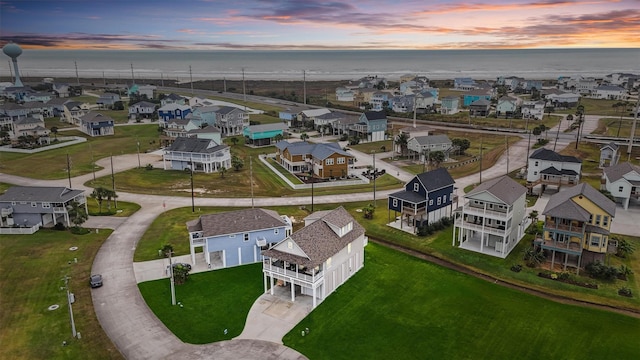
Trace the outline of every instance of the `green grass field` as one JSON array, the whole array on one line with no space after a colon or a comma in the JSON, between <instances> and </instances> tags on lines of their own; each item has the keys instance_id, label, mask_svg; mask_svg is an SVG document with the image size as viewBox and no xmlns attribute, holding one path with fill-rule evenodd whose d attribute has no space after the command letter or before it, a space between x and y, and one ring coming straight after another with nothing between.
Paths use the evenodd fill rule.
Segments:
<instances>
[{"instance_id":1,"label":"green grass field","mask_svg":"<svg viewBox=\"0 0 640 360\"><path fill-rule=\"evenodd\" d=\"M283 338L285 345L292 347L311 359L405 359L428 358L464 359L558 359L597 358L628 359L636 357L640 349L640 320L622 315L552 302L468 276L370 243L365 252L366 256L365 267L341 287ZM309 327L309 334L302 338L301 331ZM606 334L603 339L593 334Z\"/></svg>"},{"instance_id":2,"label":"green grass field","mask_svg":"<svg viewBox=\"0 0 640 360\"><path fill-rule=\"evenodd\" d=\"M42 229L32 235L1 235L0 240L0 252L2 256L0 263L0 308L0 343L2 347L0 359L122 359L121 355L103 331L95 315L89 284L90 269L95 255L103 242L111 233L108 229L79 236L66 231L46 230ZM63 279L65 275L70 276L69 289L75 296L76 302L72 305L76 327L82 338L77 340L72 337L65 291L59 288L65 285ZM49 311L48 307L55 304L60 306L57 310ZM74 245L79 249L73 252L68 249ZM68 346L62 346L62 341L67 341ZM74 258L79 259L76 264Z\"/></svg>"},{"instance_id":3,"label":"green grass field","mask_svg":"<svg viewBox=\"0 0 640 360\"><path fill-rule=\"evenodd\" d=\"M187 283L175 286L176 300L183 305L171 306L171 296L169 279L165 279L141 283L138 286L147 304L158 318L179 338L185 342L195 344L203 344L225 340L229 340L239 335L243 330L249 310L255 301L263 293L262 263L248 265L189 275ZM227 335L223 332L227 329Z\"/></svg>"}]
</instances>

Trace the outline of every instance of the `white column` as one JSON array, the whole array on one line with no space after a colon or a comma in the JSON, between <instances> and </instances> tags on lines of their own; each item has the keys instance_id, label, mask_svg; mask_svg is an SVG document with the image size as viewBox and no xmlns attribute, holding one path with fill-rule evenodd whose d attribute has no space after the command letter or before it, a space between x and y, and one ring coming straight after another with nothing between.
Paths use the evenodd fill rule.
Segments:
<instances>
[{"instance_id":1,"label":"white column","mask_svg":"<svg viewBox=\"0 0 640 360\"><path fill-rule=\"evenodd\" d=\"M263 279L264 289L264 293L267 293L267 275L264 271L263 274ZM264 268L264 265L263 266Z\"/></svg>"},{"instance_id":2,"label":"white column","mask_svg":"<svg viewBox=\"0 0 640 360\"><path fill-rule=\"evenodd\" d=\"M316 295L316 287L314 286L312 286L312 292L313 300L312 298L313 303L313 307L311 308L315 308L317 304Z\"/></svg>"},{"instance_id":3,"label":"white column","mask_svg":"<svg viewBox=\"0 0 640 360\"><path fill-rule=\"evenodd\" d=\"M195 266L196 261L195 260L195 249L193 245L191 243L190 250L192 262ZM190 241L192 241L191 239Z\"/></svg>"},{"instance_id":4,"label":"white column","mask_svg":"<svg viewBox=\"0 0 640 360\"><path fill-rule=\"evenodd\" d=\"M270 294L273 295L274 295L274 278L271 274L270 279L270 286L271 284L270 290Z\"/></svg>"},{"instance_id":5,"label":"white column","mask_svg":"<svg viewBox=\"0 0 640 360\"><path fill-rule=\"evenodd\" d=\"M291 301L294 302L295 300L295 285L292 280L291 282L290 280L291 290Z\"/></svg>"}]
</instances>

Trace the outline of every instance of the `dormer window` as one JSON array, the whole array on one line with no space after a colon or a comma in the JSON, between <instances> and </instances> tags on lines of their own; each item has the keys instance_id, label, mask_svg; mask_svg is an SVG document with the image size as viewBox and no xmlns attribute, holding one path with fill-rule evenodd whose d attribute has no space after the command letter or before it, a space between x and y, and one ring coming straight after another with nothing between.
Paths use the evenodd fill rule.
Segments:
<instances>
[{"instance_id":1,"label":"dormer window","mask_svg":"<svg viewBox=\"0 0 640 360\"><path fill-rule=\"evenodd\" d=\"M414 183L413 190L415 192L419 192L419 185L416 181L416 183Z\"/></svg>"}]
</instances>

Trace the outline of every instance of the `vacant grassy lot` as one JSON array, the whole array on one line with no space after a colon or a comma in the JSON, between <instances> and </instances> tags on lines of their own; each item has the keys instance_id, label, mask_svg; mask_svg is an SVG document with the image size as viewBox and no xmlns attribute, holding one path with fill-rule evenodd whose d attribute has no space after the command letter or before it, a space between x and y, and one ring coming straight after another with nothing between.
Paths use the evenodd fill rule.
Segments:
<instances>
[{"instance_id":1,"label":"vacant grassy lot","mask_svg":"<svg viewBox=\"0 0 640 360\"><path fill-rule=\"evenodd\" d=\"M445 358L504 359L634 358L640 350L640 344L636 340L640 335L640 320L622 315L556 303L499 286L434 265L371 243L366 250L366 266L284 337L283 342L312 359L352 359L356 358L383 359ZM607 333L607 342L594 341L593 333ZM309 327L309 334L302 338L301 331Z\"/></svg>"},{"instance_id":2,"label":"vacant grassy lot","mask_svg":"<svg viewBox=\"0 0 640 360\"><path fill-rule=\"evenodd\" d=\"M95 315L88 281L92 262L97 251L103 242L110 234L111 230L102 230L98 235L94 232L81 236L72 234L68 231L41 230L32 235L3 235L0 240L0 252L2 256L0 263L0 308L0 341L2 348L0 359L122 359L120 354L103 331ZM75 296L76 302L72 305L76 327L82 338L76 339L72 337L67 304L66 291L60 289L64 284L64 275L70 276L69 289ZM55 304L60 306L57 310L49 311L48 307ZM79 247L75 252L68 249L73 246ZM62 341L67 341L68 346L62 347Z\"/></svg>"},{"instance_id":3,"label":"vacant grassy lot","mask_svg":"<svg viewBox=\"0 0 640 360\"><path fill-rule=\"evenodd\" d=\"M602 135L629 138L633 122L633 119L627 118L601 118L598 123L598 128L592 133ZM640 137L640 125L637 125L634 137Z\"/></svg>"},{"instance_id":4,"label":"vacant grassy lot","mask_svg":"<svg viewBox=\"0 0 640 360\"><path fill-rule=\"evenodd\" d=\"M629 115L629 111L625 111L623 112L621 107L617 107L613 106L621 101L617 100L591 99L590 98L582 97L580 100L580 104L584 106L585 115L621 116L620 115L622 112L624 117ZM557 113L568 114L575 114L577 108L575 108L553 111Z\"/></svg>"},{"instance_id":5,"label":"vacant grassy lot","mask_svg":"<svg viewBox=\"0 0 640 360\"><path fill-rule=\"evenodd\" d=\"M188 280L185 284L176 286L176 301L183 305L171 306L171 296L169 279L165 279L141 283L138 286L147 304L158 318L179 338L185 342L195 344L203 344L225 340L229 340L239 335L243 330L248 312L255 301L263 293L262 263L259 263L190 275ZM227 328L227 334L223 333Z\"/></svg>"},{"instance_id":6,"label":"vacant grassy lot","mask_svg":"<svg viewBox=\"0 0 640 360\"><path fill-rule=\"evenodd\" d=\"M137 141L140 141L140 151L156 150L159 146L157 124L122 126L115 128L115 135L93 138L89 137L87 142L66 147L33 154L0 153L0 172L39 179L61 179L67 177L67 153L71 161L71 176L74 177L92 172L92 161L112 155L128 154L137 152Z\"/></svg>"},{"instance_id":7,"label":"vacant grassy lot","mask_svg":"<svg viewBox=\"0 0 640 360\"><path fill-rule=\"evenodd\" d=\"M98 201L94 199L89 197L87 200L88 215L93 216L107 216L126 217L130 216L136 212L141 208L138 204L134 203L119 201L117 202L117 206L116 208L115 203L112 199L110 207L109 205L109 201L103 200L101 210ZM91 196L88 192L87 196Z\"/></svg>"}]
</instances>

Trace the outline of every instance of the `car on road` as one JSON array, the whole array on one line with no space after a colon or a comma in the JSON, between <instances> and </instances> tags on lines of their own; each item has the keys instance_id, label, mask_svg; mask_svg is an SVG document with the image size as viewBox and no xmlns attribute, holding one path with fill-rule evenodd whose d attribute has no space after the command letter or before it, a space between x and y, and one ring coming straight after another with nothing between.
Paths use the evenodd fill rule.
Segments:
<instances>
[{"instance_id":1,"label":"car on road","mask_svg":"<svg viewBox=\"0 0 640 360\"><path fill-rule=\"evenodd\" d=\"M103 283L102 275L98 274L94 274L90 276L90 284L91 288L95 288L100 287L104 284Z\"/></svg>"}]
</instances>

